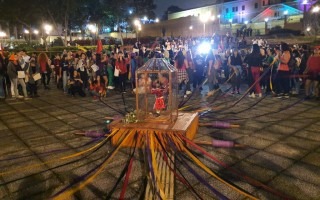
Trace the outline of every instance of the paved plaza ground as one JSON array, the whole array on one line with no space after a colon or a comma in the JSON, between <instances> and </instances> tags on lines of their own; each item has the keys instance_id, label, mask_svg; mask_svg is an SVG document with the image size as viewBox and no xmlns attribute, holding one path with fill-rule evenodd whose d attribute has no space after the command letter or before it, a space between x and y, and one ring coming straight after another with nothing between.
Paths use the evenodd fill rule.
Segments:
<instances>
[{"instance_id":1,"label":"paved plaza ground","mask_svg":"<svg viewBox=\"0 0 320 200\"><path fill-rule=\"evenodd\" d=\"M28 101L18 100L6 100L0 102L0 199L48 199L54 194L70 183L76 180L102 162L110 152L114 149L110 143L105 144L95 152L90 152L82 156L64 160L59 158L87 149L98 142L87 144L92 139L73 134L85 130L101 130L106 126L104 117L118 114L100 102L88 97L83 98L77 97L73 98L56 89L46 90L40 89L40 97ZM209 141L213 139L231 140L248 146L244 149L204 147L211 154L242 173L292 197L303 200L320 199L320 113L319 100L304 101L302 96L288 99L279 99L269 96L253 99L246 97L234 107L229 106L241 96L221 93L207 99L217 110L203 115L201 121L210 119L215 120L230 121L235 124L239 124L241 128L227 129L220 129L200 127L195 139L199 141ZM129 149L121 149L104 171L85 187L74 195L73 199L105 199L115 184L128 158ZM280 199L275 196L251 185L196 152L198 157L209 167L225 180L244 189L260 199ZM125 199L138 199L141 192L144 178L142 159L137 152ZM207 181L230 199L248 199L190 163ZM205 199L214 199L215 195L176 162L176 167L181 169L197 192ZM176 180L175 185L175 199L191 200L196 199L186 187ZM112 107L124 110L124 104L120 93L112 92L104 100ZM196 92L185 105L196 103L193 108L199 108L199 101L204 99L204 93ZM125 104L128 110L132 109L134 105L134 95L127 93L125 97ZM121 182L110 199L118 199L121 191ZM222 86L223 92L227 86Z\"/></svg>"}]
</instances>

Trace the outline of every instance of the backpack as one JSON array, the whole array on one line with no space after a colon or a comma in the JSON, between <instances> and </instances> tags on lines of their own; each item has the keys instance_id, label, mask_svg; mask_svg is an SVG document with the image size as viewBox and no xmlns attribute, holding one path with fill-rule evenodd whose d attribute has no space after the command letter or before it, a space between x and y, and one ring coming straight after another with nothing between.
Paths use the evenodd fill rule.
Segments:
<instances>
[{"instance_id":1,"label":"backpack","mask_svg":"<svg viewBox=\"0 0 320 200\"><path fill-rule=\"evenodd\" d=\"M290 70L291 71L297 67L297 61L293 55L292 54L291 52L290 55L290 60L289 58L288 66Z\"/></svg>"}]
</instances>

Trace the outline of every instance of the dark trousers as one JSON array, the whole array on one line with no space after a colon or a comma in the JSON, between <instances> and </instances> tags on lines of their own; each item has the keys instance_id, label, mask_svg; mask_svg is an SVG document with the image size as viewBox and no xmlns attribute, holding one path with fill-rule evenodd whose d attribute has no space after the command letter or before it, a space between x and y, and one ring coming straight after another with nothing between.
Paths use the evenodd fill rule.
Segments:
<instances>
[{"instance_id":1,"label":"dark trousers","mask_svg":"<svg viewBox=\"0 0 320 200\"><path fill-rule=\"evenodd\" d=\"M41 80L44 86L47 87L49 85L50 81L51 73L41 73Z\"/></svg>"},{"instance_id":2,"label":"dark trousers","mask_svg":"<svg viewBox=\"0 0 320 200\"><path fill-rule=\"evenodd\" d=\"M124 74L119 74L119 81L120 91L122 92L126 90L126 83L127 77L127 73L122 73Z\"/></svg>"},{"instance_id":3,"label":"dark trousers","mask_svg":"<svg viewBox=\"0 0 320 200\"><path fill-rule=\"evenodd\" d=\"M203 72L204 74L203 70L197 70L197 71L193 73L193 88L196 88L197 86L201 86L201 85L203 81Z\"/></svg>"},{"instance_id":4,"label":"dark trousers","mask_svg":"<svg viewBox=\"0 0 320 200\"><path fill-rule=\"evenodd\" d=\"M83 90L82 87L83 86L80 86L76 85L78 86L72 85L69 90L72 96L75 96L76 92L77 94L78 92L81 97L85 97L86 95Z\"/></svg>"},{"instance_id":5,"label":"dark trousers","mask_svg":"<svg viewBox=\"0 0 320 200\"><path fill-rule=\"evenodd\" d=\"M30 95L32 96L37 95L37 86L36 82L34 83L28 83L28 87L30 91Z\"/></svg>"},{"instance_id":6,"label":"dark trousers","mask_svg":"<svg viewBox=\"0 0 320 200\"><path fill-rule=\"evenodd\" d=\"M278 75L277 77L278 81L278 85L277 87L279 90L279 92L283 92L285 94L289 94L290 88L290 72L288 71L278 71Z\"/></svg>"}]
</instances>

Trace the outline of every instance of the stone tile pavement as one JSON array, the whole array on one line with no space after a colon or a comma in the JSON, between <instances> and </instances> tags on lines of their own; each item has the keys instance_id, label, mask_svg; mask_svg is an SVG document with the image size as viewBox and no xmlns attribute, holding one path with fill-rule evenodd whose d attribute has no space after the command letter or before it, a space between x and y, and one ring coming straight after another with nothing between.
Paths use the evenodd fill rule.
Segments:
<instances>
[{"instance_id":1,"label":"stone tile pavement","mask_svg":"<svg viewBox=\"0 0 320 200\"><path fill-rule=\"evenodd\" d=\"M94 101L89 97L70 97L55 89L47 91L40 89L40 97L28 101L14 100L0 101L0 199L47 199L73 181L81 179L83 175L100 164L114 149L109 142L104 144L96 151L75 158L62 160L62 157L87 149L98 142L91 143L91 138L79 136L74 133L86 130L101 131L105 126L105 116L113 116L117 113L100 102ZM230 140L247 145L244 149L204 147L211 154L240 172L288 195L301 200L320 199L320 113L319 102L313 101L304 101L298 98L278 99L267 96L262 99L252 99L246 98L234 107L230 106L241 96L220 93L214 97L204 100L222 109L204 114L201 121L220 120L238 124L241 128L229 129L220 129L201 127L195 139L199 141L209 141L213 139ZM72 199L105 199L115 184L128 158L129 149L121 149L116 156L96 178L72 197ZM280 199L280 198L253 186L221 167L213 163L198 152L195 152L201 160L221 177L231 183L249 192L260 199ZM138 199L144 184L144 178L142 158L140 154L136 154L129 186L126 193L126 199ZM205 179L219 191L231 199L247 199L245 197L196 167L194 163L189 162ZM126 107L129 111L134 108L134 95L125 93L125 107L120 94L112 91L105 100L112 107L122 110ZM210 191L177 162L176 165L187 178L196 191L205 199L217 199ZM197 198L193 196L191 191L179 182L175 180L175 199L192 200ZM204 93L196 92L185 105L194 104L193 108L197 107L204 98ZM111 196L111 199L119 199L122 182Z\"/></svg>"}]
</instances>

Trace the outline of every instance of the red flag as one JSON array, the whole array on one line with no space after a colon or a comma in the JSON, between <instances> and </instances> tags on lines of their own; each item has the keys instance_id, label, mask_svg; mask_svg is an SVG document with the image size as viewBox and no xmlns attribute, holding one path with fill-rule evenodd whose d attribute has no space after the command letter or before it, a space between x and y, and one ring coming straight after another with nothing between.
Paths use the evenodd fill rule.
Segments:
<instances>
[{"instance_id":1,"label":"red flag","mask_svg":"<svg viewBox=\"0 0 320 200\"><path fill-rule=\"evenodd\" d=\"M97 47L96 52L97 54L101 54L103 49L102 41L99 39L97 41Z\"/></svg>"}]
</instances>

